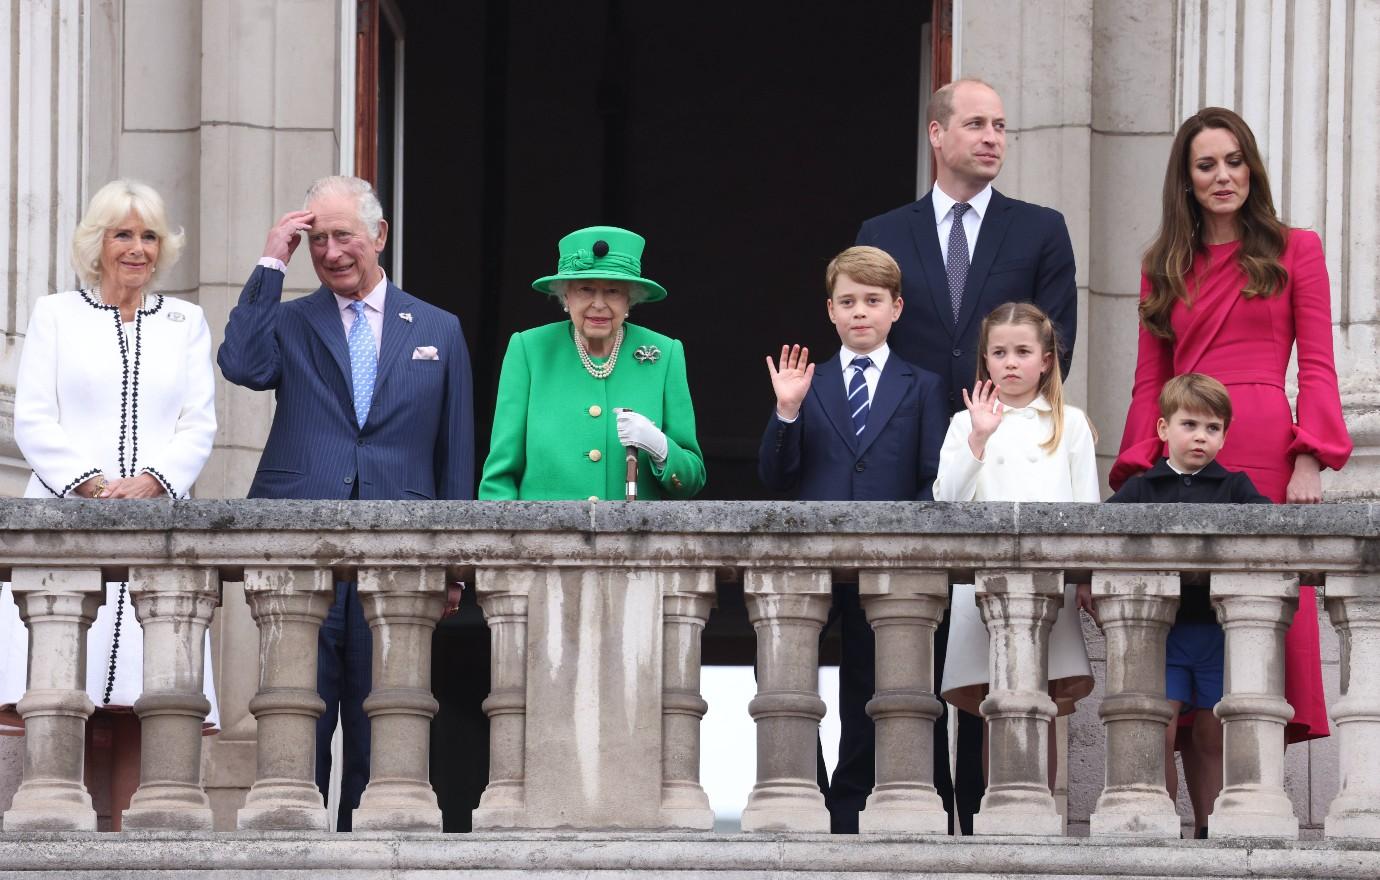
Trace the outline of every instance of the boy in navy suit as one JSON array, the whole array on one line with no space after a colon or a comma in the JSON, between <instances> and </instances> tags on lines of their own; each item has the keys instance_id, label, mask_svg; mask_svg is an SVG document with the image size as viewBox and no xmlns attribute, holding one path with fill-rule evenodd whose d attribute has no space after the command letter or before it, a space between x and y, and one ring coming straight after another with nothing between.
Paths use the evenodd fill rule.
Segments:
<instances>
[{"instance_id":1,"label":"boy in navy suit","mask_svg":"<svg viewBox=\"0 0 1380 880\"><path fill-rule=\"evenodd\" d=\"M783 345L779 366L766 357L777 401L759 450L759 476L772 489L792 492L799 500L929 500L949 416L945 385L937 375L909 364L890 351L886 338L903 309L900 269L894 259L878 248L857 245L833 258L826 270L827 312L842 341L842 351L818 367L810 362L808 348ZM864 709L874 690L874 636L861 607L856 584L836 584L829 618L820 637L835 620L841 625L840 702L841 735L838 764L832 779L822 783L834 833L857 833L859 815L874 784L875 766L873 723Z\"/></svg>"},{"instance_id":2,"label":"boy in navy suit","mask_svg":"<svg viewBox=\"0 0 1380 880\"><path fill-rule=\"evenodd\" d=\"M1156 427L1169 452L1148 471L1130 478L1108 501L1138 503L1271 503L1243 472L1229 471L1215 461L1224 443L1233 413L1228 390L1217 380L1200 373L1187 373L1166 381L1159 398L1160 417ZM1191 728L1193 750L1184 749L1186 781L1195 814L1196 837L1206 837L1207 819L1222 785L1222 727L1212 710L1223 694L1224 636L1204 587L1183 588L1178 611L1166 643L1166 694L1177 718L1181 711L1195 710ZM1172 798L1178 789L1174 752L1179 725L1171 722L1166 731L1166 784Z\"/></svg>"}]
</instances>

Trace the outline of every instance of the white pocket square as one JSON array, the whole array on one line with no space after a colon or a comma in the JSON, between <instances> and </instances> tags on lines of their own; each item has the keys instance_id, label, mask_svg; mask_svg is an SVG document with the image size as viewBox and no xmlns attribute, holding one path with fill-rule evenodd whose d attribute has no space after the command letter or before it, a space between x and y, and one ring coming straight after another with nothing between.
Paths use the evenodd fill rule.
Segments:
<instances>
[{"instance_id":1,"label":"white pocket square","mask_svg":"<svg viewBox=\"0 0 1380 880\"><path fill-rule=\"evenodd\" d=\"M417 346L412 354L412 360L439 360L438 349L434 346Z\"/></svg>"}]
</instances>

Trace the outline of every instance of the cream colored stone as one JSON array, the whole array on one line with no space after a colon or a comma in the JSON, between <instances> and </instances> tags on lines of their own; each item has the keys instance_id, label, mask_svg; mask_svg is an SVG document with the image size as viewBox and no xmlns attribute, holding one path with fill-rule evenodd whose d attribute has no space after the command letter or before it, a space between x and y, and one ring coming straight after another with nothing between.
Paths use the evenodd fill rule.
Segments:
<instances>
[{"instance_id":1,"label":"cream colored stone","mask_svg":"<svg viewBox=\"0 0 1380 880\"><path fill-rule=\"evenodd\" d=\"M525 826L526 788L527 624L529 597L537 583L545 576L540 568L490 568L480 567L476 574L477 596L491 634L491 691L482 705L490 720L489 782L476 809L472 813L472 825L475 830L520 828Z\"/></svg>"},{"instance_id":2,"label":"cream colored stone","mask_svg":"<svg viewBox=\"0 0 1380 880\"><path fill-rule=\"evenodd\" d=\"M706 569L683 572L662 572L657 575L661 587L663 612L662 775L661 813L663 826L708 831L714 828L714 814L705 791L699 781L700 759L700 723L708 706L700 692L701 642L703 631L716 597L714 571Z\"/></svg>"},{"instance_id":3,"label":"cream colored stone","mask_svg":"<svg viewBox=\"0 0 1380 880\"><path fill-rule=\"evenodd\" d=\"M1331 620L1341 636L1341 698L1330 705L1339 743L1341 790L1331 804L1326 817L1325 832L1328 837L1380 838L1380 767L1374 758L1380 747L1380 677L1374 673L1380 666L1380 576L1366 574L1329 577L1326 603Z\"/></svg>"},{"instance_id":4,"label":"cream colored stone","mask_svg":"<svg viewBox=\"0 0 1380 880\"><path fill-rule=\"evenodd\" d=\"M202 786L202 724L211 707L203 691L205 633L220 597L219 575L214 569L199 567L132 568L130 572L130 592L143 634L143 693L134 705L141 727L141 782L121 820L125 830L163 830L210 831L214 825L210 803Z\"/></svg>"},{"instance_id":5,"label":"cream colored stone","mask_svg":"<svg viewBox=\"0 0 1380 880\"><path fill-rule=\"evenodd\" d=\"M1178 607L1179 575L1171 572L1095 572L1092 583L1092 595L1107 643L1106 692L1099 711L1106 728L1106 786L1090 819L1090 833L1099 836L1133 836L1175 838L1179 832L1179 818L1164 786L1165 773L1164 750L1165 727L1175 716L1165 696L1165 640Z\"/></svg>"},{"instance_id":6,"label":"cream colored stone","mask_svg":"<svg viewBox=\"0 0 1380 880\"><path fill-rule=\"evenodd\" d=\"M15 709L25 722L24 778L2 820L5 831L96 831L96 813L83 780L83 749L71 747L84 741L86 721L95 709L85 690L87 632L104 598L104 581L98 568L57 569L14 567L11 587L22 620L29 630L28 688Z\"/></svg>"},{"instance_id":7,"label":"cream colored stone","mask_svg":"<svg viewBox=\"0 0 1380 880\"><path fill-rule=\"evenodd\" d=\"M237 830L329 830L329 816L315 781L316 723L326 707L317 692L317 637L333 599L335 587L330 569L264 568L245 568L244 590L260 634L261 681L259 691L249 705L258 722L257 776L237 817Z\"/></svg>"},{"instance_id":8,"label":"cream colored stone","mask_svg":"<svg viewBox=\"0 0 1380 880\"><path fill-rule=\"evenodd\" d=\"M827 618L831 595L831 580L828 570L772 569L751 568L744 575L744 591L749 616L757 635L757 694L748 707L757 727L757 779L740 819L744 831L828 832L831 823L816 777L817 728L826 708L817 693L819 631Z\"/></svg>"},{"instance_id":9,"label":"cream colored stone","mask_svg":"<svg viewBox=\"0 0 1380 880\"><path fill-rule=\"evenodd\" d=\"M274 79L274 126L279 128L324 130L332 139L336 125L337 101L339 3L334 0L297 0L291 3L277 3L272 6L275 47L273 63ZM303 76L303 71L312 71L317 75Z\"/></svg>"},{"instance_id":10,"label":"cream colored stone","mask_svg":"<svg viewBox=\"0 0 1380 880\"><path fill-rule=\"evenodd\" d=\"M1098 132L1131 134L1175 131L1179 122L1174 104L1175 68L1176 10L1174 4L1147 4L1129 0L1094 0L1091 61L1092 125Z\"/></svg>"},{"instance_id":11,"label":"cream colored stone","mask_svg":"<svg viewBox=\"0 0 1380 880\"><path fill-rule=\"evenodd\" d=\"M148 130L185 131L194 129L200 124L201 20L202 4L177 0L124 0L123 91L123 123L126 131Z\"/></svg>"},{"instance_id":12,"label":"cream colored stone","mask_svg":"<svg viewBox=\"0 0 1380 880\"><path fill-rule=\"evenodd\" d=\"M1008 570L977 571L976 594L979 610L990 634L989 669L990 692L980 707L987 729L989 764L987 789L973 824L975 835L1059 835L1064 827L1048 783L1048 744L1056 708L1047 693L1049 633L1064 597L1062 571Z\"/></svg>"},{"instance_id":13,"label":"cream colored stone","mask_svg":"<svg viewBox=\"0 0 1380 880\"><path fill-rule=\"evenodd\" d=\"M1209 819L1210 837L1298 837L1300 824L1283 786L1284 744L1283 727L1294 712L1284 698L1284 634L1298 604L1298 576L1285 573L1213 572L1210 591L1226 636L1224 694L1214 711L1223 722L1223 787Z\"/></svg>"},{"instance_id":14,"label":"cream colored stone","mask_svg":"<svg viewBox=\"0 0 1380 880\"><path fill-rule=\"evenodd\" d=\"M933 780L934 722L942 709L933 692L934 633L946 606L949 588L947 572L915 570L884 571L866 570L859 574L859 594L876 639L875 694L866 707L875 725L876 751L876 783L858 820L862 832L947 834L948 818Z\"/></svg>"},{"instance_id":15,"label":"cream colored stone","mask_svg":"<svg viewBox=\"0 0 1380 880\"><path fill-rule=\"evenodd\" d=\"M274 0L238 0L231 2L202 3L201 107L203 120L245 123L265 128L273 126L274 104L275 35Z\"/></svg>"}]
</instances>

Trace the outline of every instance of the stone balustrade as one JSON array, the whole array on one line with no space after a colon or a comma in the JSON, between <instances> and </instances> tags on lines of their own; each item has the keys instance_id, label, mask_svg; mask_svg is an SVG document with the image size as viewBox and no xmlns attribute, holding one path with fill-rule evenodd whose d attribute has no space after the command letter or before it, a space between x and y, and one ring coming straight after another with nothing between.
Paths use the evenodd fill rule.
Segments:
<instances>
[{"instance_id":1,"label":"stone balustrade","mask_svg":"<svg viewBox=\"0 0 1380 880\"><path fill-rule=\"evenodd\" d=\"M1047 746L1054 709L1044 687L1049 635L1065 582L1090 582L1107 638L1106 785L1090 824L1094 837L1176 838L1180 824L1163 786L1164 640L1184 581L1207 583L1226 632L1226 694L1216 710L1224 722L1225 783L1209 828L1213 837L1296 838L1300 824L1283 789L1283 635L1301 583L1326 583L1326 605L1342 643L1342 698L1333 708L1342 766L1341 789L1325 822L1328 837L1380 839L1380 677L1364 673L1380 667L1380 535L1371 506L1264 507L1007 504L682 503L82 502L0 501L0 568L30 629L30 689L18 707L27 724L25 780L3 818L5 831L90 831L95 817L82 782L81 742L92 706L84 693L84 633L96 613L104 580L128 578L145 635L142 776L124 823L135 829L208 830L211 812L200 784L201 640L225 580L242 581L260 636L260 681L251 705L258 729L257 776L237 817L240 830L319 831L328 823L314 777L316 638L336 579L356 579L374 635L374 691L366 703L377 748L354 828L375 831L440 831L440 810L428 780L430 639L449 581L461 579L474 587L492 632L491 782L472 819L481 830L549 829L708 832L714 821L699 781L699 723L714 698L700 693L700 638L721 580L741 580L757 642L757 780L741 815L744 831L826 832L829 819L815 781L818 643L835 579L856 583L877 638L877 692L867 708L877 729L877 782L860 820L864 834L942 834L947 824L932 779L933 637L952 583L973 583L990 633L990 785L975 827L980 836L1058 836L1063 828L1047 782Z\"/></svg>"}]
</instances>

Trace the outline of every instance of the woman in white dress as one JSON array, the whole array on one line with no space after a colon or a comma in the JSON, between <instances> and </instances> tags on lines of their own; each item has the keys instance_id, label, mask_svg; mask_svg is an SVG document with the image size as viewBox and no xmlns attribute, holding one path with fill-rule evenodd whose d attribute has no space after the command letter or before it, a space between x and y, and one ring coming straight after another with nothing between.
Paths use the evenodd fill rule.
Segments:
<instances>
[{"instance_id":1,"label":"woman in white dress","mask_svg":"<svg viewBox=\"0 0 1380 880\"><path fill-rule=\"evenodd\" d=\"M170 229L162 199L151 187L134 181L116 180L97 191L73 238L73 263L85 288L38 298L33 305L16 384L14 428L16 442L33 471L25 498L149 499L187 497L211 450L216 427L209 330L201 308L191 303L151 292L156 272L166 273L178 258L186 236ZM87 639L87 688L97 712L88 725L88 773L97 772L108 749L112 827L118 831L121 814L139 781L139 721L130 709L142 690L142 634L125 584L111 583ZM27 634L7 585L0 585L0 733L23 733L15 707L27 684ZM212 705L205 729L219 728L208 650L204 686Z\"/></svg>"}]
</instances>

